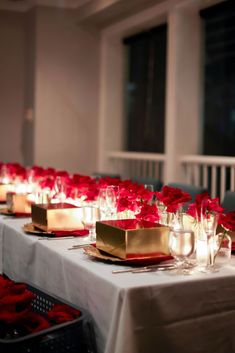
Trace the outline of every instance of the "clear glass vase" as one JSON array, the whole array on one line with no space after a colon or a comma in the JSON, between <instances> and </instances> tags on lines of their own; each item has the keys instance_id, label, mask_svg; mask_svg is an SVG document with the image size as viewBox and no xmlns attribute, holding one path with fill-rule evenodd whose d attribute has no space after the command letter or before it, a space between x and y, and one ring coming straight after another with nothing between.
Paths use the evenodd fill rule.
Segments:
<instances>
[{"instance_id":1,"label":"clear glass vase","mask_svg":"<svg viewBox=\"0 0 235 353\"><path fill-rule=\"evenodd\" d=\"M215 255L215 263L219 265L227 264L230 260L231 259L232 241L230 236L226 231L224 232L218 233L216 236L217 251Z\"/></svg>"}]
</instances>

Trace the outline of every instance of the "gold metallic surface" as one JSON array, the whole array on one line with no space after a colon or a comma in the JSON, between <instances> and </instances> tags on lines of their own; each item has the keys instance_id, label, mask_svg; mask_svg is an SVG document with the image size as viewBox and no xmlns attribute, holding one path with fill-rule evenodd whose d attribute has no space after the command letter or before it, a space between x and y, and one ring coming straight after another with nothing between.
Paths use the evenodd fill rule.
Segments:
<instances>
[{"instance_id":1,"label":"gold metallic surface","mask_svg":"<svg viewBox=\"0 0 235 353\"><path fill-rule=\"evenodd\" d=\"M150 228L126 229L119 228L109 224L107 220L106 222L96 222L96 244L97 248L122 259L145 256L156 255L156 253L161 253L169 255L169 248L168 244L169 228L165 226L158 225L154 225Z\"/></svg>"},{"instance_id":2,"label":"gold metallic surface","mask_svg":"<svg viewBox=\"0 0 235 353\"><path fill-rule=\"evenodd\" d=\"M20 213L25 214L23 213L30 214L31 212L31 203L28 199L28 194L17 194L10 192L8 192L6 198L7 207L8 211L12 212L13 213Z\"/></svg>"},{"instance_id":3,"label":"gold metallic surface","mask_svg":"<svg viewBox=\"0 0 235 353\"><path fill-rule=\"evenodd\" d=\"M12 184L0 184L0 202L6 202L7 192L12 192L14 187Z\"/></svg>"},{"instance_id":4,"label":"gold metallic surface","mask_svg":"<svg viewBox=\"0 0 235 353\"><path fill-rule=\"evenodd\" d=\"M84 229L83 225L82 220L83 215L82 208L72 205L65 203L59 203L57 204L38 204L32 205L32 221L35 226L45 231L53 231L66 230L70 231L80 229Z\"/></svg>"}]
</instances>

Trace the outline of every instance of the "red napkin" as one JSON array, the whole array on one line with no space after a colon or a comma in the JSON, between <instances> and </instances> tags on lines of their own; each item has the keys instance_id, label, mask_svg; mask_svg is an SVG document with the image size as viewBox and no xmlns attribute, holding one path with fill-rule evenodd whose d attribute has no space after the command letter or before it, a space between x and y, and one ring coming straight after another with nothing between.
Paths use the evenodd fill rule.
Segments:
<instances>
[{"instance_id":1,"label":"red napkin","mask_svg":"<svg viewBox=\"0 0 235 353\"><path fill-rule=\"evenodd\" d=\"M31 217L31 213L13 213L12 215L16 217L24 217L22 218L27 217Z\"/></svg>"},{"instance_id":2,"label":"red napkin","mask_svg":"<svg viewBox=\"0 0 235 353\"><path fill-rule=\"evenodd\" d=\"M76 236L80 237L78 236L85 236L89 235L89 230L85 229L79 229L81 230L65 231L52 231L52 233L57 237Z\"/></svg>"}]
</instances>

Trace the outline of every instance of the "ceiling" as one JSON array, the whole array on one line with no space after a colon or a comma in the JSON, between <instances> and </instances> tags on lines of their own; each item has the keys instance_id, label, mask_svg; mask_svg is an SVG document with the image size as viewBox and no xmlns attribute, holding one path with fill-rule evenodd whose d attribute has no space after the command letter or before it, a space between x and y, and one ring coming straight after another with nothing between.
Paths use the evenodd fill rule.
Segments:
<instances>
[{"instance_id":1,"label":"ceiling","mask_svg":"<svg viewBox=\"0 0 235 353\"><path fill-rule=\"evenodd\" d=\"M89 0L0 0L0 9L16 11L26 11L35 6L46 6L50 7L69 8L73 8L75 9L80 7L84 5L89 2L91 1Z\"/></svg>"},{"instance_id":2,"label":"ceiling","mask_svg":"<svg viewBox=\"0 0 235 353\"><path fill-rule=\"evenodd\" d=\"M62 8L73 9L76 17L78 21L89 23L99 28L103 28L108 25L117 21L147 8L155 4L167 1L168 0L0 0L0 10L8 10L24 12L27 11L35 6L44 6L58 8Z\"/></svg>"}]
</instances>

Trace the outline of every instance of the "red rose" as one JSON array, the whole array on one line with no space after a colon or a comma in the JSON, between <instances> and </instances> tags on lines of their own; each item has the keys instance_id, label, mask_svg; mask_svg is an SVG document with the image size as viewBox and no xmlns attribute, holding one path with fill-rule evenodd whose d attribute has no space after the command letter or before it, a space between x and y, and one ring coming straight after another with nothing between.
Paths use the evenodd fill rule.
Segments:
<instances>
[{"instance_id":1,"label":"red rose","mask_svg":"<svg viewBox=\"0 0 235 353\"><path fill-rule=\"evenodd\" d=\"M81 314L81 312L77 309L70 307L64 304L55 304L53 308L48 312L48 318L51 322L59 324L65 322L69 321L74 320L80 316Z\"/></svg>"},{"instance_id":2,"label":"red rose","mask_svg":"<svg viewBox=\"0 0 235 353\"><path fill-rule=\"evenodd\" d=\"M41 331L46 329L50 327L51 325L47 318L38 313L31 311L32 312L27 312L27 313L22 319L20 323L21 323L21 325L27 332L32 333Z\"/></svg>"},{"instance_id":3,"label":"red rose","mask_svg":"<svg viewBox=\"0 0 235 353\"><path fill-rule=\"evenodd\" d=\"M158 222L160 218L158 213L158 209L157 209L156 205L150 205L146 203L143 205L142 205L140 213L136 214L136 218L139 219L152 222L154 223Z\"/></svg>"},{"instance_id":4,"label":"red rose","mask_svg":"<svg viewBox=\"0 0 235 353\"><path fill-rule=\"evenodd\" d=\"M235 211L231 211L225 214L221 214L219 218L219 224L221 224L226 230L235 231Z\"/></svg>"},{"instance_id":5,"label":"red rose","mask_svg":"<svg viewBox=\"0 0 235 353\"><path fill-rule=\"evenodd\" d=\"M171 187L167 185L163 187L161 192L156 192L156 196L159 201L163 202L163 203L167 208L165 209L169 212L176 212L178 209L180 207L185 203L191 200L191 197L189 193L183 191L179 188L177 188Z\"/></svg>"},{"instance_id":6,"label":"red rose","mask_svg":"<svg viewBox=\"0 0 235 353\"><path fill-rule=\"evenodd\" d=\"M136 203L129 199L125 197L120 197L118 201L117 210L119 212L125 211L128 210L135 211L136 207Z\"/></svg>"},{"instance_id":7,"label":"red rose","mask_svg":"<svg viewBox=\"0 0 235 353\"><path fill-rule=\"evenodd\" d=\"M211 199L209 193L207 192L199 194L198 194L195 199L195 203L193 203L189 205L187 213L196 219L200 220L201 216L202 207L202 203L205 210L206 208L207 212L212 213L212 212L221 213L223 210L219 203L219 199L217 198L215 198Z\"/></svg>"}]
</instances>

